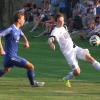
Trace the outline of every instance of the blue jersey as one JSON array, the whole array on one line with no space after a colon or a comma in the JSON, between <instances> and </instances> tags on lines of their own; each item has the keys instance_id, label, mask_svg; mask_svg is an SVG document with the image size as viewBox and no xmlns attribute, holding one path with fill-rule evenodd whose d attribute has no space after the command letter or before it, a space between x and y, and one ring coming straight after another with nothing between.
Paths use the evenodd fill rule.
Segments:
<instances>
[{"instance_id":1,"label":"blue jersey","mask_svg":"<svg viewBox=\"0 0 100 100\"><path fill-rule=\"evenodd\" d=\"M26 66L27 60L21 57L17 56L18 48L18 43L20 38L23 34L24 33L20 30L22 29L17 28L14 24L12 25L8 28L5 30L1 32L0 31L0 36L4 36L5 38L5 50L6 54L4 60L4 67L14 67L12 66L25 67Z\"/></svg>"},{"instance_id":2,"label":"blue jersey","mask_svg":"<svg viewBox=\"0 0 100 100\"><path fill-rule=\"evenodd\" d=\"M10 57L17 56L18 48L18 43L20 38L23 34L24 33L20 30L22 29L17 28L14 24L12 25L8 28L2 32L1 31L0 36L4 36L5 38L5 48L6 56Z\"/></svg>"}]
</instances>

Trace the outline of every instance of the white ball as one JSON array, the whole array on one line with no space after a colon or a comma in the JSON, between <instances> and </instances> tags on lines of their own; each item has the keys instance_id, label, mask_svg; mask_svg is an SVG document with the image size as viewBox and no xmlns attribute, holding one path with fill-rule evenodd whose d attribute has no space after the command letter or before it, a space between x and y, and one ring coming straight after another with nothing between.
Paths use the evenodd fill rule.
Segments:
<instances>
[{"instance_id":1,"label":"white ball","mask_svg":"<svg viewBox=\"0 0 100 100\"><path fill-rule=\"evenodd\" d=\"M89 41L92 46L98 46L97 41L99 41L100 39L100 37L96 35L94 35L90 37Z\"/></svg>"}]
</instances>

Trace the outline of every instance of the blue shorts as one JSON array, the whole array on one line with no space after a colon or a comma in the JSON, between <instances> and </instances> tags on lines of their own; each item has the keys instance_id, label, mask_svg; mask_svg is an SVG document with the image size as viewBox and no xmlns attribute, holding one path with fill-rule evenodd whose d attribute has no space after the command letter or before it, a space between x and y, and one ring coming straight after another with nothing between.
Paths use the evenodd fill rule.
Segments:
<instances>
[{"instance_id":1,"label":"blue shorts","mask_svg":"<svg viewBox=\"0 0 100 100\"><path fill-rule=\"evenodd\" d=\"M18 56L10 57L5 56L4 63L4 67L10 67L17 66L18 67L25 68L28 61L27 60L23 58Z\"/></svg>"}]
</instances>

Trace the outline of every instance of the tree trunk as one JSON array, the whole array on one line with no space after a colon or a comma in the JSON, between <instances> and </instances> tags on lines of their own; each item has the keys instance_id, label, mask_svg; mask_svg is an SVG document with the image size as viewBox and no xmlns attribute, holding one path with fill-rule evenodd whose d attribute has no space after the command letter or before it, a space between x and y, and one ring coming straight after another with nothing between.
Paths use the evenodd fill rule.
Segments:
<instances>
[{"instance_id":1,"label":"tree trunk","mask_svg":"<svg viewBox=\"0 0 100 100\"><path fill-rule=\"evenodd\" d=\"M4 4L5 4L4 0L0 0L0 27L3 27L3 20L4 8L5 7Z\"/></svg>"},{"instance_id":2,"label":"tree trunk","mask_svg":"<svg viewBox=\"0 0 100 100\"><path fill-rule=\"evenodd\" d=\"M18 11L20 9L22 9L24 4L29 2L33 3L34 1L38 1L36 0L0 0L0 28L9 26L11 24L13 17L14 13ZM42 0L40 0L40 1L41 1Z\"/></svg>"}]
</instances>

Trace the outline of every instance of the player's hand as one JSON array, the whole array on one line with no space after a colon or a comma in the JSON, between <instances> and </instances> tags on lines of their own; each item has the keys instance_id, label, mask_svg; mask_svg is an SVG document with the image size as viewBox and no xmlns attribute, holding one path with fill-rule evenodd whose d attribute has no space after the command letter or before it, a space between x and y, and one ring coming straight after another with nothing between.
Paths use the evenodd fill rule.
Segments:
<instances>
[{"instance_id":1,"label":"player's hand","mask_svg":"<svg viewBox=\"0 0 100 100\"><path fill-rule=\"evenodd\" d=\"M55 46L52 42L50 45L50 49L51 47L55 52Z\"/></svg>"},{"instance_id":2,"label":"player's hand","mask_svg":"<svg viewBox=\"0 0 100 100\"><path fill-rule=\"evenodd\" d=\"M24 47L25 48L29 48L30 46L29 47L29 42L25 42Z\"/></svg>"},{"instance_id":3,"label":"player's hand","mask_svg":"<svg viewBox=\"0 0 100 100\"><path fill-rule=\"evenodd\" d=\"M96 41L93 41L93 45L97 46L100 45L100 40Z\"/></svg>"},{"instance_id":4,"label":"player's hand","mask_svg":"<svg viewBox=\"0 0 100 100\"><path fill-rule=\"evenodd\" d=\"M97 43L97 45L100 45L100 40L98 40Z\"/></svg>"},{"instance_id":5,"label":"player's hand","mask_svg":"<svg viewBox=\"0 0 100 100\"><path fill-rule=\"evenodd\" d=\"M0 55L2 56L6 54L4 50L0 50Z\"/></svg>"}]
</instances>

